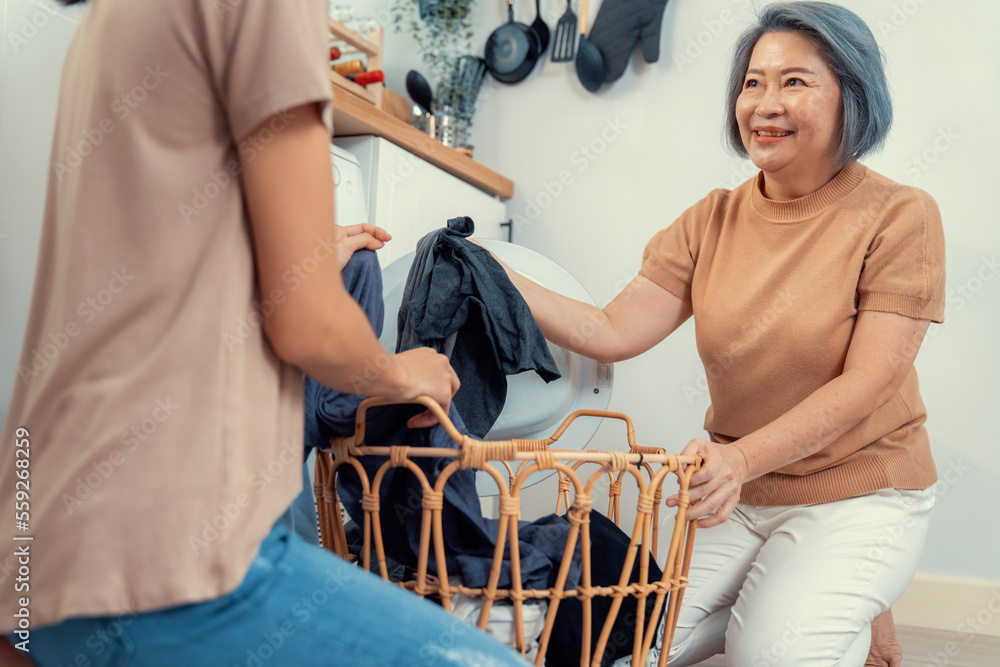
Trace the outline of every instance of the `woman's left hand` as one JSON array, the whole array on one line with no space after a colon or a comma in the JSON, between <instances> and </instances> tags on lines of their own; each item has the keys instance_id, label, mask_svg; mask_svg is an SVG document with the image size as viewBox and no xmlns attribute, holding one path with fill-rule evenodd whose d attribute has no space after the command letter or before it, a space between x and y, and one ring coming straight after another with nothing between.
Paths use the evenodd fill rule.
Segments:
<instances>
[{"instance_id":1,"label":"woman's left hand","mask_svg":"<svg viewBox=\"0 0 1000 667\"><path fill-rule=\"evenodd\" d=\"M684 456L698 455L704 459L701 469L692 475L688 494L693 504L687 509L687 516L689 520L699 519L698 527L706 528L721 524L727 519L739 501L742 484L747 476L747 465L745 457L739 449L732 445L723 445L700 439L693 439L682 452ZM667 506L674 508L677 504L677 494L666 499Z\"/></svg>"},{"instance_id":2,"label":"woman's left hand","mask_svg":"<svg viewBox=\"0 0 1000 667\"><path fill-rule=\"evenodd\" d=\"M384 229L368 224L358 224L342 227L336 227L335 236L337 244L337 256L338 266L341 272L355 252L362 249L379 250L391 239L391 235Z\"/></svg>"}]
</instances>

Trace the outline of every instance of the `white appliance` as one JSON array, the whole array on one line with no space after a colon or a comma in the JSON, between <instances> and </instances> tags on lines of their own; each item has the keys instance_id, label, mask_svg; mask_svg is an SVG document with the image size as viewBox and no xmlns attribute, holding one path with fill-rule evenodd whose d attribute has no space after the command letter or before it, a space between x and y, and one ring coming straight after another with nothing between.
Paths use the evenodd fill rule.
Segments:
<instances>
[{"instance_id":1,"label":"white appliance","mask_svg":"<svg viewBox=\"0 0 1000 667\"><path fill-rule=\"evenodd\" d=\"M524 247L498 240L506 235L500 224L505 218L504 203L385 140L372 137L336 138L332 151L335 180L341 178L335 194L338 224L345 225L366 221L389 230L394 239L378 252L383 269L386 322L380 343L394 351L397 335L395 320L417 241L427 233L444 226L449 218L466 215L476 221L476 238L516 271L559 293L594 305L592 297L574 277L551 259ZM571 412L582 409L601 410L608 408L613 380L613 367L581 356L549 343L549 348L563 377L546 385L533 371L509 377L506 403L487 440L547 438ZM598 419L590 418L577 421L559 440L559 448L584 450L600 424ZM484 496L497 495L495 482L482 473L479 477L479 493ZM550 475L535 475L528 487L541 481ZM360 178L364 187L356 187ZM367 220L359 219L367 211Z\"/></svg>"},{"instance_id":2,"label":"white appliance","mask_svg":"<svg viewBox=\"0 0 1000 667\"><path fill-rule=\"evenodd\" d=\"M447 173L385 139L368 136L334 138L334 146L349 152L361 168L367 195L368 222L386 229L394 239L379 251L381 266L386 267L398 258L412 251L421 237L429 231L442 227L449 218L468 215L476 222L476 238L506 238L506 232L499 225L506 220L504 204L497 198Z\"/></svg>"},{"instance_id":3,"label":"white appliance","mask_svg":"<svg viewBox=\"0 0 1000 667\"><path fill-rule=\"evenodd\" d=\"M331 143L330 148L330 153L334 187L335 221L338 226L344 226L369 222L368 209L367 189L365 183L364 169L352 153Z\"/></svg>"}]
</instances>

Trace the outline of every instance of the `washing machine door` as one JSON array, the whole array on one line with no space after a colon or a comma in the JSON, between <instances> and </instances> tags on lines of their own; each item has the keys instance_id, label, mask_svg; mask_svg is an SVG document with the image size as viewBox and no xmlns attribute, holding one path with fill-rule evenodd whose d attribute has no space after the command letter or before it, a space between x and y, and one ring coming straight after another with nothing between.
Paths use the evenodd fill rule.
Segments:
<instances>
[{"instance_id":1,"label":"washing machine door","mask_svg":"<svg viewBox=\"0 0 1000 667\"><path fill-rule=\"evenodd\" d=\"M592 360L549 343L549 349L563 377L547 384L532 371L508 377L508 390L504 408L486 440L524 439L542 439L550 436L567 416L578 409L605 410L609 402L613 377L613 366ZM574 277L551 259L524 247L496 240L479 241L514 270L555 292L594 305L592 297ZM412 251L383 269L383 275L386 322L380 342L391 350L395 350L397 335L395 323L407 277L414 255ZM559 440L557 446L566 449L584 450L599 426L600 419L586 418L576 421ZM481 496L498 495L496 484L487 474L478 475L478 490ZM540 482L552 473L532 475L529 486ZM498 470L506 479L506 471L501 465Z\"/></svg>"}]
</instances>

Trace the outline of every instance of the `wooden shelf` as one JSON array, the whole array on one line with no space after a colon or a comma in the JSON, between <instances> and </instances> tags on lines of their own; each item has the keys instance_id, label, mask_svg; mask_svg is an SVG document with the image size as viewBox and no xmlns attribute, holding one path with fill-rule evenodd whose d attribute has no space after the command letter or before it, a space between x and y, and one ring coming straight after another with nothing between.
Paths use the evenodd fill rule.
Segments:
<instances>
[{"instance_id":1,"label":"wooden shelf","mask_svg":"<svg viewBox=\"0 0 1000 667\"><path fill-rule=\"evenodd\" d=\"M334 136L354 136L371 135L382 137L443 170L478 188L503 200L511 198L513 194L513 182L470 158L444 145L413 127L341 88L335 90L334 111Z\"/></svg>"},{"instance_id":2,"label":"wooden shelf","mask_svg":"<svg viewBox=\"0 0 1000 667\"><path fill-rule=\"evenodd\" d=\"M333 39L343 46L342 52L347 56L362 54L367 57L367 67L369 71L382 69L382 28L377 29L367 38L354 32L335 20L329 19L329 30ZM331 80L334 86L345 90L364 99L377 107L381 107L382 100L383 84L379 83L372 84L366 87L356 84L345 77L331 71Z\"/></svg>"}]
</instances>

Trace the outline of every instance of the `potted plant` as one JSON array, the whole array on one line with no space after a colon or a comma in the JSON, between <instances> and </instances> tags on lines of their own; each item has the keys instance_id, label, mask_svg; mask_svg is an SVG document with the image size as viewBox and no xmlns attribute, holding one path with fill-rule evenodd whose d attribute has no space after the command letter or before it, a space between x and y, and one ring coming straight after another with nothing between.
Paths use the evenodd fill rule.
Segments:
<instances>
[{"instance_id":1,"label":"potted plant","mask_svg":"<svg viewBox=\"0 0 1000 667\"><path fill-rule=\"evenodd\" d=\"M471 53L474 33L470 14L476 0L394 0L391 7L397 32L409 32L416 43L434 90L434 112L439 118L438 128L454 127L464 136L472 121L471 106L460 102L475 98L474 91L470 90L468 78L459 75L461 58ZM465 147L465 137L439 136L445 143L454 147ZM459 114L460 105L466 109L466 113Z\"/></svg>"}]
</instances>

